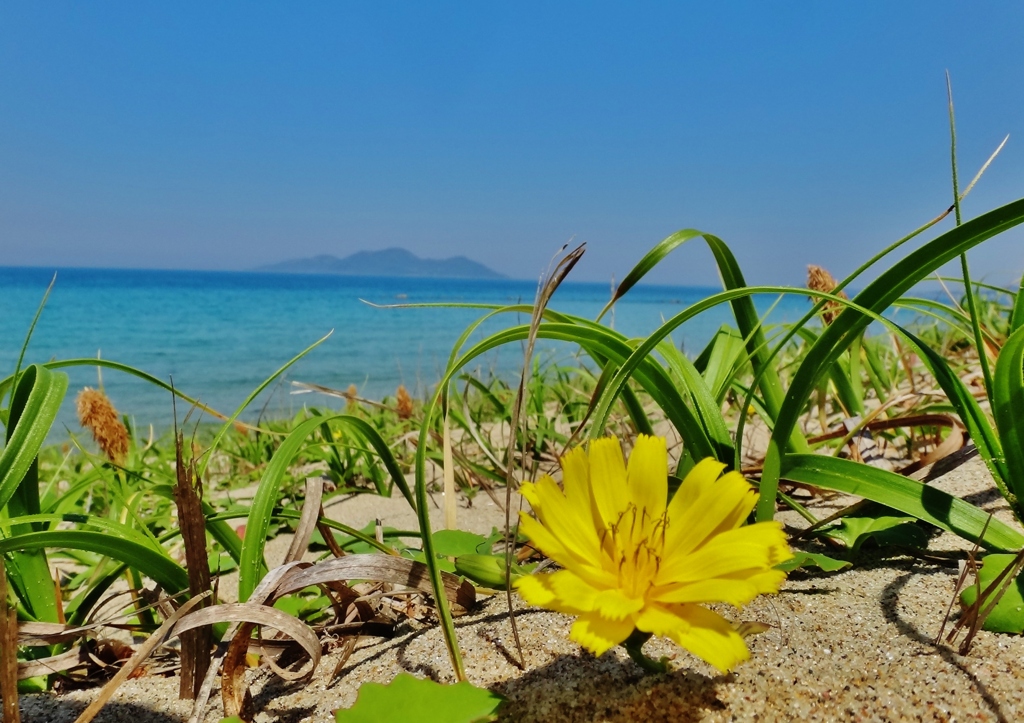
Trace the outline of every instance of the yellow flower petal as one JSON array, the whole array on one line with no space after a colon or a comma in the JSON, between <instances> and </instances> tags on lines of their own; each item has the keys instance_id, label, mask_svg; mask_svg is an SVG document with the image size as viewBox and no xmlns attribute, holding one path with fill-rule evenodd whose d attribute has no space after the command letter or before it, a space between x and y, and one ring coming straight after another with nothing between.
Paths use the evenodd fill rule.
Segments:
<instances>
[{"instance_id":1,"label":"yellow flower petal","mask_svg":"<svg viewBox=\"0 0 1024 723\"><path fill-rule=\"evenodd\" d=\"M569 569L596 586L608 587L615 584L615 576L599 567L601 561L578 557L571 549L566 546L538 521L521 511L519 530L529 538L534 545L550 558L564 567Z\"/></svg>"},{"instance_id":2,"label":"yellow flower petal","mask_svg":"<svg viewBox=\"0 0 1024 723\"><path fill-rule=\"evenodd\" d=\"M591 500L589 470L588 457L585 449L578 447L562 456L560 463L563 474L563 487L567 501L573 507L589 514L591 506Z\"/></svg>"},{"instance_id":3,"label":"yellow flower petal","mask_svg":"<svg viewBox=\"0 0 1024 723\"><path fill-rule=\"evenodd\" d=\"M513 583L515 588L526 603L530 605L549 608L557 601L550 584L549 575L528 575L517 578Z\"/></svg>"},{"instance_id":4,"label":"yellow flower petal","mask_svg":"<svg viewBox=\"0 0 1024 723\"><path fill-rule=\"evenodd\" d=\"M618 588L611 588L600 592L594 601L594 606L602 616L614 620L624 620L643 608L645 601L641 598L631 598Z\"/></svg>"},{"instance_id":5,"label":"yellow flower petal","mask_svg":"<svg viewBox=\"0 0 1024 723\"><path fill-rule=\"evenodd\" d=\"M528 490L531 495L527 497L542 523L566 548L583 560L598 561L601 550L601 543L588 507L581 508L570 505L562 491L551 477L544 476ZM539 509L534 504L534 499L539 505Z\"/></svg>"},{"instance_id":6,"label":"yellow flower petal","mask_svg":"<svg viewBox=\"0 0 1024 723\"><path fill-rule=\"evenodd\" d=\"M625 463L619 441L614 438L604 438L591 441L589 449L590 479L593 497L601 521L606 528L615 525L625 510L628 504Z\"/></svg>"},{"instance_id":7,"label":"yellow flower petal","mask_svg":"<svg viewBox=\"0 0 1024 723\"><path fill-rule=\"evenodd\" d=\"M698 550L688 555L674 554L664 560L656 578L656 585L692 582L708 578L725 577L742 570L764 570L773 566L787 548L780 523L775 522L763 522L718 534Z\"/></svg>"},{"instance_id":8,"label":"yellow flower petal","mask_svg":"<svg viewBox=\"0 0 1024 723\"><path fill-rule=\"evenodd\" d=\"M531 517L525 512L520 512L520 519L519 530L529 538L534 546L538 548L547 556L564 567L571 568L580 565L590 565L589 561L577 556L556 537L539 521Z\"/></svg>"},{"instance_id":9,"label":"yellow flower petal","mask_svg":"<svg viewBox=\"0 0 1024 723\"><path fill-rule=\"evenodd\" d=\"M603 593L569 570L564 570L545 576L553 592L561 601L564 607L571 610L576 614L593 612L598 606L598 599Z\"/></svg>"},{"instance_id":10,"label":"yellow flower petal","mask_svg":"<svg viewBox=\"0 0 1024 723\"><path fill-rule=\"evenodd\" d=\"M612 621L595 614L582 615L573 625L570 634L570 639L584 647L598 657L612 647L624 641L633 632L634 626L632 620Z\"/></svg>"},{"instance_id":11,"label":"yellow flower petal","mask_svg":"<svg viewBox=\"0 0 1024 723\"><path fill-rule=\"evenodd\" d=\"M773 522L742 526L756 501L756 493L738 472L720 476L725 466L713 460L703 460L690 471L676 496L666 504L668 463L664 440L640 435L627 466L617 439L594 440L587 453L575 449L562 457L563 486L548 477L523 486L523 494L533 506L538 519L522 514L520 529L542 551L566 569L552 574L522 578L515 584L528 603L579 616L572 629L571 638L598 655L627 638L634 628L669 637L723 671L749 656L741 635L724 619L699 604L722 601L739 607L761 593L777 592L786 575L772 566L792 557L780 525Z\"/></svg>"},{"instance_id":12,"label":"yellow flower petal","mask_svg":"<svg viewBox=\"0 0 1024 723\"><path fill-rule=\"evenodd\" d=\"M628 497L637 509L645 511L642 519L646 526L653 525L665 512L667 500L667 485L668 469L666 443L664 438L645 435L639 435L635 445L630 454L626 473Z\"/></svg>"},{"instance_id":13,"label":"yellow flower petal","mask_svg":"<svg viewBox=\"0 0 1024 723\"><path fill-rule=\"evenodd\" d=\"M750 578L717 578L701 580L691 583L675 584L652 590L651 598L663 603L709 603L722 602L738 607L749 602L762 592L761 579L752 574ZM784 573L777 571L784 579Z\"/></svg>"},{"instance_id":14,"label":"yellow flower petal","mask_svg":"<svg viewBox=\"0 0 1024 723\"><path fill-rule=\"evenodd\" d=\"M687 631L690 625L688 621L675 612L682 606L648 604L636 618L635 626L639 630L661 636L668 636L673 632L681 633Z\"/></svg>"},{"instance_id":15,"label":"yellow flower petal","mask_svg":"<svg viewBox=\"0 0 1024 723\"><path fill-rule=\"evenodd\" d=\"M679 605L671 609L689 624L686 629L679 628L666 632L666 636L722 672L727 672L740 662L749 658L750 654L742 637L729 622L717 614L698 605Z\"/></svg>"},{"instance_id":16,"label":"yellow flower petal","mask_svg":"<svg viewBox=\"0 0 1024 723\"><path fill-rule=\"evenodd\" d=\"M756 587L759 594L773 594L778 593L783 583L786 579L786 573L780 570L774 569L771 569L753 574L746 574L750 571L744 571L744 580Z\"/></svg>"},{"instance_id":17,"label":"yellow flower petal","mask_svg":"<svg viewBox=\"0 0 1024 723\"><path fill-rule=\"evenodd\" d=\"M712 458L705 458L695 465L685 477L682 484L674 496L669 506L669 513L670 517L692 507L696 501L720 476L726 465Z\"/></svg>"},{"instance_id":18,"label":"yellow flower petal","mask_svg":"<svg viewBox=\"0 0 1024 723\"><path fill-rule=\"evenodd\" d=\"M531 507L535 513L539 513L542 506L542 503L538 495L535 483L529 482L522 482L519 487L520 494L529 502Z\"/></svg>"},{"instance_id":19,"label":"yellow flower petal","mask_svg":"<svg viewBox=\"0 0 1024 723\"><path fill-rule=\"evenodd\" d=\"M757 494L741 475L731 473L709 484L706 477L697 481L701 491L689 506L677 505L677 500L683 492L692 493L694 489L686 490L690 479L704 464L705 460L694 469L683 482L669 506L667 517L664 551L667 556L684 555L698 547L711 536L740 524L756 503Z\"/></svg>"},{"instance_id":20,"label":"yellow flower petal","mask_svg":"<svg viewBox=\"0 0 1024 723\"><path fill-rule=\"evenodd\" d=\"M568 570L563 570L552 574L530 575L518 578L515 583L515 587L522 597L528 604L568 614L577 615L593 612L599 591Z\"/></svg>"}]
</instances>

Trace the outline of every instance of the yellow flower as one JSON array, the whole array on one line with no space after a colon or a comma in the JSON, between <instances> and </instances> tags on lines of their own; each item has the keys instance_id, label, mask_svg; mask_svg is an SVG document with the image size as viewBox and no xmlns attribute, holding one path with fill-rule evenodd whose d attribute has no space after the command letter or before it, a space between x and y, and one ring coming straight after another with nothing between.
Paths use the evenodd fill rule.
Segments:
<instances>
[{"instance_id":1,"label":"yellow flower","mask_svg":"<svg viewBox=\"0 0 1024 723\"><path fill-rule=\"evenodd\" d=\"M756 502L757 494L738 472L721 473L726 466L712 459L702 460L687 476L669 503L667 456L665 439L640 435L626 467L619 441L613 438L594 440L587 452L577 448L562 458L564 492L550 476L522 486L522 494L532 504L537 520L521 512L521 529L540 550L565 569L554 573L521 577L515 585L527 603L578 616L569 637L598 656L628 638L635 631L668 637L723 672L750 656L742 636L721 616L700 604L722 602L738 607L763 593L776 593L786 575L773 566L792 557L779 523L767 521L741 527Z\"/></svg>"}]
</instances>

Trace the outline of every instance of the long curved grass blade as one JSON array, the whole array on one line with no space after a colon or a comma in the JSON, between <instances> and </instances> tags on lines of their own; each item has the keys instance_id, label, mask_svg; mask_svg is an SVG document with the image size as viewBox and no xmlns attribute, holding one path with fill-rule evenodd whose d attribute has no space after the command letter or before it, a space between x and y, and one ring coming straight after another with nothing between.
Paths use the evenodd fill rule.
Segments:
<instances>
[{"instance_id":1,"label":"long curved grass blade","mask_svg":"<svg viewBox=\"0 0 1024 723\"><path fill-rule=\"evenodd\" d=\"M6 507L31 466L44 442L65 395L68 383L67 375L52 372L38 365L32 365L25 370L20 379L11 404L7 433L7 444L0 457L0 508ZM38 512L38 501L36 507L32 512ZM36 492L38 500L38 486Z\"/></svg>"},{"instance_id":2,"label":"long curved grass blade","mask_svg":"<svg viewBox=\"0 0 1024 723\"><path fill-rule=\"evenodd\" d=\"M16 522L20 516L40 513L40 505L37 455L49 432L65 394L68 382L66 375L49 371L37 365L31 365L20 376L12 394L8 413L7 444L0 458L0 509ZM13 551L8 567L12 585L29 612L39 620L55 622L59 619L52 578L44 549ZM34 529L32 524L14 524L11 534L30 533Z\"/></svg>"},{"instance_id":3,"label":"long curved grass blade","mask_svg":"<svg viewBox=\"0 0 1024 723\"><path fill-rule=\"evenodd\" d=\"M789 287L773 286L758 286L737 288L717 293L693 304L664 322L658 329L653 332L623 360L613 379L608 383L601 400L594 413L594 429L600 429L608 415L612 403L626 383L642 365L649 363L648 358L662 340L681 324L703 312L722 303L759 293L813 295L833 299L840 303L849 305L851 301L828 294ZM731 459L722 461L732 463ZM684 436L688 444L690 439ZM648 392L652 391L644 385Z\"/></svg>"},{"instance_id":4,"label":"long curved grass blade","mask_svg":"<svg viewBox=\"0 0 1024 723\"><path fill-rule=\"evenodd\" d=\"M77 358L73 359L53 360L38 365L50 370L82 366L99 367L123 372L173 393L180 399L219 419L226 419L226 416L174 388L166 382L143 371L119 362L94 358ZM14 381L13 375L0 380L0 398Z\"/></svg>"},{"instance_id":5,"label":"long curved grass blade","mask_svg":"<svg viewBox=\"0 0 1024 723\"><path fill-rule=\"evenodd\" d=\"M932 349L920 339L907 330L896 327L908 341L915 346L920 359L927 367L953 406L961 420L967 428L970 436L990 470L1001 492L1005 495L1007 490L1006 483L1009 477L1001 442L974 396L941 355Z\"/></svg>"},{"instance_id":6,"label":"long curved grass blade","mask_svg":"<svg viewBox=\"0 0 1024 723\"><path fill-rule=\"evenodd\" d=\"M598 315L596 320L600 321L616 302L622 297L659 263L677 248L693 238L700 236L701 232L694 229L683 229L667 237L650 249L630 271L616 287L612 297Z\"/></svg>"},{"instance_id":7,"label":"long curved grass blade","mask_svg":"<svg viewBox=\"0 0 1024 723\"><path fill-rule=\"evenodd\" d=\"M685 402L673 384L665 369L646 355L639 355L621 335L598 324L547 322L539 326L538 337L578 344L595 360L608 359L612 364L621 366L627 359L633 358L632 376L652 398L678 430L697 459L714 455L715 448L696 414ZM496 347L525 339L530 329L526 326L519 326L496 333L477 343L456 361L456 368L446 373L446 379L474 358ZM606 388L603 404L603 411L600 417L595 414L590 436L600 436L613 403L624 392L626 381L624 377L612 396Z\"/></svg>"},{"instance_id":8,"label":"long curved grass blade","mask_svg":"<svg viewBox=\"0 0 1024 723\"><path fill-rule=\"evenodd\" d=\"M921 298L905 297L893 303L893 308L906 308L940 321L963 334L968 339L974 341L972 322L970 314L937 301ZM995 345L997 341L990 331L983 328L979 328L980 333L986 342Z\"/></svg>"},{"instance_id":9,"label":"long curved grass blade","mask_svg":"<svg viewBox=\"0 0 1024 723\"><path fill-rule=\"evenodd\" d=\"M672 371L677 375L682 383L681 393L689 395L702 425L716 449L715 457L720 460L725 459L731 460L735 453L728 427L722 414L722 407L692 362L669 341L665 339L657 348L658 352Z\"/></svg>"},{"instance_id":10,"label":"long curved grass blade","mask_svg":"<svg viewBox=\"0 0 1024 723\"><path fill-rule=\"evenodd\" d=\"M1024 326L1024 276L1022 276L1019 289L1015 296L1009 322L1009 333L1013 333L1018 329Z\"/></svg>"},{"instance_id":11,"label":"long curved grass blade","mask_svg":"<svg viewBox=\"0 0 1024 723\"><path fill-rule=\"evenodd\" d=\"M678 247L697 237L704 239L714 256L725 291L744 289L747 285L738 263L728 246L718 237L692 229L684 229L669 236L649 251L626 276L616 289L612 298L598 316L599 321L610 307L662 260ZM773 419L777 414L785 394L778 372L770 363L770 357L760 318L749 294L741 294L730 298L732 310L739 330L746 341L748 353L755 372L755 385L761 388L765 405ZM795 428L790 431L792 448L797 451L805 451L809 449L803 435Z\"/></svg>"},{"instance_id":12,"label":"long curved grass blade","mask_svg":"<svg viewBox=\"0 0 1024 723\"><path fill-rule=\"evenodd\" d=\"M333 330L309 346L284 364L252 391L249 395L220 428L209 446L204 453L201 465L198 471L199 478L205 478L207 468L215 452L225 435L229 432L237 418L262 391L289 368L329 338L333 334Z\"/></svg>"},{"instance_id":13,"label":"long curved grass blade","mask_svg":"<svg viewBox=\"0 0 1024 723\"><path fill-rule=\"evenodd\" d=\"M185 570L164 553L155 551L151 546L112 536L104 532L77 530L58 530L19 534L0 540L0 552L39 550L51 548L69 548L94 552L123 562L151 578L169 592L178 592L188 588L188 578Z\"/></svg>"},{"instance_id":14,"label":"long curved grass blade","mask_svg":"<svg viewBox=\"0 0 1024 723\"><path fill-rule=\"evenodd\" d=\"M16 519L0 519L0 528L10 528L20 525L31 525L37 523L49 523L51 530L54 523L71 523L95 527L105 534L143 546L149 547L157 552L164 553L163 548L152 538L118 521L93 515L77 514L52 514L43 513L20 516Z\"/></svg>"},{"instance_id":15,"label":"long curved grass blade","mask_svg":"<svg viewBox=\"0 0 1024 723\"><path fill-rule=\"evenodd\" d=\"M1020 505L1024 495L1024 328L1019 328L1009 337L997 360L992 396L993 402L993 413L1001 440L1008 474L1006 479L1008 490L1007 499L1019 520L1024 518L1024 508Z\"/></svg>"},{"instance_id":16,"label":"long curved grass blade","mask_svg":"<svg viewBox=\"0 0 1024 723\"><path fill-rule=\"evenodd\" d=\"M323 424L332 422L347 426L355 433L365 437L375 448L395 482L415 510L414 498L397 463L381 437L364 420L345 414L312 417L297 425L281 444L263 473L251 504L239 561L239 601L246 602L259 582L261 571L265 569L263 554L267 536L275 505L280 495L281 483L308 436Z\"/></svg>"},{"instance_id":17,"label":"long curved grass blade","mask_svg":"<svg viewBox=\"0 0 1024 723\"><path fill-rule=\"evenodd\" d=\"M975 506L938 489L885 470L847 460L820 455L788 454L783 459L782 478L793 481L839 491L875 501L914 516L991 550L1002 551L1018 550L1024 546L1024 535ZM984 539L980 538L984 529Z\"/></svg>"},{"instance_id":18,"label":"long curved grass blade","mask_svg":"<svg viewBox=\"0 0 1024 723\"><path fill-rule=\"evenodd\" d=\"M331 418L348 427L366 442L370 444L381 460L392 478L393 482L413 509L416 509L415 499L402 471L390 448L377 430L363 419L349 415L343 415Z\"/></svg>"},{"instance_id":19,"label":"long curved grass blade","mask_svg":"<svg viewBox=\"0 0 1024 723\"><path fill-rule=\"evenodd\" d=\"M947 232L909 254L884 272L854 298L855 304L880 314L917 283L957 256L987 239L1024 222L1024 198L989 212ZM785 445L796 426L802 408L821 376L872 321L872 317L846 309L822 334L818 341L808 352L793 378L785 401L778 416L769 447L761 482L761 494L757 509L757 519L770 520L774 514L775 496Z\"/></svg>"},{"instance_id":20,"label":"long curved grass blade","mask_svg":"<svg viewBox=\"0 0 1024 723\"><path fill-rule=\"evenodd\" d=\"M55 272L42 298L24 339L16 363L14 372L11 378L13 380L17 379L23 363L25 355L34 331L56 282L57 276ZM4 397L5 390L0 387L0 399Z\"/></svg>"}]
</instances>

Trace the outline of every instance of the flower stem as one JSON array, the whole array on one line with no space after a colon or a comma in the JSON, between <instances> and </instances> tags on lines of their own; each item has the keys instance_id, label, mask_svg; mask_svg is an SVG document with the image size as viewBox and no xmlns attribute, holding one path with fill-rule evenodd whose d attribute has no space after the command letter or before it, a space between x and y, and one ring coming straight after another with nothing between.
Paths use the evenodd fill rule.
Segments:
<instances>
[{"instance_id":1,"label":"flower stem","mask_svg":"<svg viewBox=\"0 0 1024 723\"><path fill-rule=\"evenodd\" d=\"M651 633L642 632L635 629L622 644L632 660L647 673L656 674L663 674L668 672L668 657L663 657L657 661L650 658L642 652L643 645L652 637Z\"/></svg>"}]
</instances>

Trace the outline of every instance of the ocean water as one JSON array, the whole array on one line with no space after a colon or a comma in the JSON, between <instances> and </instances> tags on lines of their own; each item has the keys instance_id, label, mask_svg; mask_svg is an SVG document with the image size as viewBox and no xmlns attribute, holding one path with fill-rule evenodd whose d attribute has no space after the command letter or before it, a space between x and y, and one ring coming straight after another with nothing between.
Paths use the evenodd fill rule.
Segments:
<instances>
[{"instance_id":1,"label":"ocean water","mask_svg":"<svg viewBox=\"0 0 1024 723\"><path fill-rule=\"evenodd\" d=\"M288 417L306 405L337 408L345 402L318 394L296 394L292 381L309 382L342 390L355 383L361 395L375 400L394 393L400 383L421 398L435 388L458 336L487 311L455 308L376 308L368 304L463 303L500 304L531 303L536 292L536 281L353 277L251 273L105 269L58 269L54 288L29 344L25 363L100 356L144 370L229 415L261 382L300 351L333 330L332 335L261 395L243 416ZM55 271L48 268L0 268L0 377L11 373L32 318ZM717 289L642 285L631 290L604 321L629 336L647 335L667 319ZM102 384L120 412L130 415L141 428L152 423L159 431L171 426L172 412L170 394L124 373L103 369ZM549 308L593 319L610 296L609 285L566 282L556 293ZM721 324L732 320L727 304L690 320L672 334L673 341L691 355L698 353ZM478 359L467 369L485 378L494 374L511 379L519 372L523 348L516 343ZM67 368L71 385L54 434L77 431L72 398L82 387L99 383L96 367ZM805 298L788 296L773 307L771 322L792 321L810 307ZM575 363L571 346L540 340L537 352L541 360ZM525 315L504 314L485 323L472 339L529 320ZM758 307L767 310L777 299L757 299ZM179 418L187 410L179 403Z\"/></svg>"}]
</instances>

